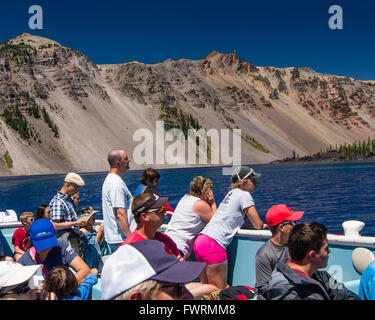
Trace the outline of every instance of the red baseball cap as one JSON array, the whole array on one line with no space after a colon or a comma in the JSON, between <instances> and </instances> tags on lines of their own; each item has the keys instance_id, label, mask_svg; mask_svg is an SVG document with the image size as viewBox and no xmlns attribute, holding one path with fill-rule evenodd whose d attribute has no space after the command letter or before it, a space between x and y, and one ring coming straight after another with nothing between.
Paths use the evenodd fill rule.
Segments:
<instances>
[{"instance_id":1,"label":"red baseball cap","mask_svg":"<svg viewBox=\"0 0 375 320\"><path fill-rule=\"evenodd\" d=\"M284 204L279 204L271 207L266 214L266 220L268 227L272 227L284 221L296 221L302 218L304 211L293 211L291 208Z\"/></svg>"}]
</instances>

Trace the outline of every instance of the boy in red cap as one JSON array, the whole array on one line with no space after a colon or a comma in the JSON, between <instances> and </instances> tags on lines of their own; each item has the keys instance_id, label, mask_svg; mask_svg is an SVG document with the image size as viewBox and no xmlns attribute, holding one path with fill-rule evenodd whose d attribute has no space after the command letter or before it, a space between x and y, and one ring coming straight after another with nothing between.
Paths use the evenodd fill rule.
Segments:
<instances>
[{"instance_id":1,"label":"boy in red cap","mask_svg":"<svg viewBox=\"0 0 375 320\"><path fill-rule=\"evenodd\" d=\"M303 211L293 211L291 208L284 204L279 204L271 207L266 214L266 220L267 224L270 228L272 236L258 251L256 255L256 288L257 290L262 287L270 280L272 272L275 268L278 261L285 261L290 258L287 246L286 245L288 241L290 233L294 226L296 221L301 219L304 213Z\"/></svg>"}]
</instances>

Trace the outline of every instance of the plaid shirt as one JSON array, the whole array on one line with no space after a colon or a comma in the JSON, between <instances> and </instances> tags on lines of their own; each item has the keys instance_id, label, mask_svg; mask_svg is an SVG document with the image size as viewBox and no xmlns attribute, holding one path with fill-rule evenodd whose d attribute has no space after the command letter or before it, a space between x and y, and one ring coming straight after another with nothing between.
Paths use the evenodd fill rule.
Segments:
<instances>
[{"instance_id":1,"label":"plaid shirt","mask_svg":"<svg viewBox=\"0 0 375 320\"><path fill-rule=\"evenodd\" d=\"M52 199L49 204L50 210L50 214L51 220L59 220L62 222L73 222L78 220L77 215L75 208L73 199L68 195L64 194L60 192L57 192L57 193Z\"/></svg>"}]
</instances>

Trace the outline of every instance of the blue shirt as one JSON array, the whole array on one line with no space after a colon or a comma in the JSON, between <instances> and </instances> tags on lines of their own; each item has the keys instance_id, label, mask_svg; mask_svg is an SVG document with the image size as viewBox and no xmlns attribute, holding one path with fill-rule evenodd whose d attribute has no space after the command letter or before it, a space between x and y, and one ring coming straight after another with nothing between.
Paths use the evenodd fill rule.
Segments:
<instances>
[{"instance_id":1,"label":"blue shirt","mask_svg":"<svg viewBox=\"0 0 375 320\"><path fill-rule=\"evenodd\" d=\"M77 290L77 294L75 295L70 296L62 300L87 300L90 295L93 286L98 282L98 277L94 274L89 274L84 280L78 288Z\"/></svg>"},{"instance_id":2,"label":"blue shirt","mask_svg":"<svg viewBox=\"0 0 375 320\"><path fill-rule=\"evenodd\" d=\"M375 300L375 260L370 263L362 274L360 281L359 289L358 291L359 295L362 300Z\"/></svg>"}]
</instances>

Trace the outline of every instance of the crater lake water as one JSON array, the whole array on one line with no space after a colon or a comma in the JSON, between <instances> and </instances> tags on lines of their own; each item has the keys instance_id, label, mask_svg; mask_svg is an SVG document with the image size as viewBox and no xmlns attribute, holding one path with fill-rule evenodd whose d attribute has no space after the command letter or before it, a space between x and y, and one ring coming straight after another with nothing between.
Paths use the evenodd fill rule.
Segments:
<instances>
[{"instance_id":1,"label":"crater lake water","mask_svg":"<svg viewBox=\"0 0 375 320\"><path fill-rule=\"evenodd\" d=\"M258 181L256 192L252 193L260 217L265 220L265 214L273 204L284 203L296 210L306 211L301 221L307 222L314 221L324 224L328 229L330 233L343 234L342 222L349 220L359 220L364 222L365 226L360 234L368 236L375 236L375 162L347 162L343 163L314 163L249 165L263 175ZM39 204L48 203L63 184L65 174L60 175L49 175L4 177L0 177L0 211L7 209L14 209L18 215L25 211L35 212ZM200 175L210 178L214 184L213 189L216 202L218 206L229 189L230 183L230 176L222 174L222 167L196 167L194 168L158 169L161 175L158 188L161 195L170 197L169 204L174 208L182 196L189 191L189 183L195 176ZM107 172L101 173L85 173L81 174L85 181L86 185L80 188L80 201L79 209L92 205L96 210L101 211L101 188ZM132 195L139 184L143 170L130 170L123 177ZM96 218L102 218L101 212Z\"/></svg>"}]
</instances>

